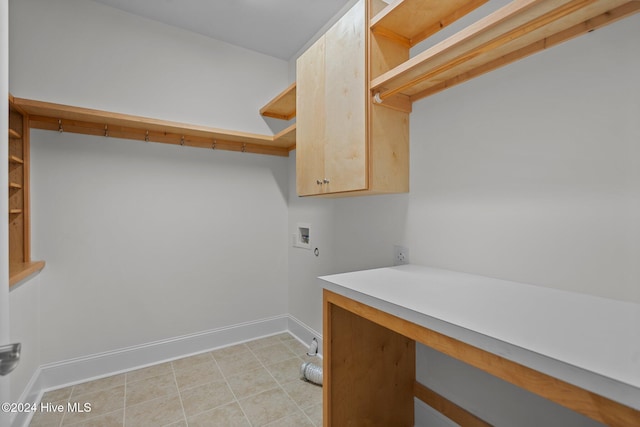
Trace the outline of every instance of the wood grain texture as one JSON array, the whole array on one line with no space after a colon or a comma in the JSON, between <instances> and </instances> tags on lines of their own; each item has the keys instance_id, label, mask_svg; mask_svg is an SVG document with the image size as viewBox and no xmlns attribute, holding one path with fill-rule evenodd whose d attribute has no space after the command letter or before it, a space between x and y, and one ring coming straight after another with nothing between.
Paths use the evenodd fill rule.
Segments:
<instances>
[{"instance_id":1,"label":"wood grain texture","mask_svg":"<svg viewBox=\"0 0 640 427\"><path fill-rule=\"evenodd\" d=\"M14 286L23 280L36 273L42 270L46 265L44 261L35 261L33 262L27 262L10 264L9 268L11 273L9 283L10 287Z\"/></svg>"},{"instance_id":2,"label":"wood grain texture","mask_svg":"<svg viewBox=\"0 0 640 427\"><path fill-rule=\"evenodd\" d=\"M186 145L201 148L215 148L223 150L240 151L271 155L288 156L288 148L291 144L290 138L276 140L274 136L241 132L142 117L104 111L24 99L15 98L16 105L30 114L29 124L33 128L118 138Z\"/></svg>"},{"instance_id":3,"label":"wood grain texture","mask_svg":"<svg viewBox=\"0 0 640 427\"><path fill-rule=\"evenodd\" d=\"M397 0L389 5L372 19L370 27L373 32L395 40L410 47L429 37L488 1L486 0L453 0L445 1L423 0Z\"/></svg>"},{"instance_id":4,"label":"wood grain texture","mask_svg":"<svg viewBox=\"0 0 640 427\"><path fill-rule=\"evenodd\" d=\"M414 383L414 392L415 396L428 405L462 427L491 427L491 425L458 405L418 382Z\"/></svg>"},{"instance_id":5,"label":"wood grain texture","mask_svg":"<svg viewBox=\"0 0 640 427\"><path fill-rule=\"evenodd\" d=\"M640 411L553 377L447 336L329 291L324 289L325 305L338 306L356 315L385 327L399 334L414 340L513 384L612 427L624 427L640 425ZM331 331L339 329L339 325L333 324Z\"/></svg>"},{"instance_id":6,"label":"wood grain texture","mask_svg":"<svg viewBox=\"0 0 640 427\"><path fill-rule=\"evenodd\" d=\"M552 2L541 0L517 0L478 21L444 41L429 49L373 80L371 84L373 92L380 92L383 100L400 93L410 97L423 97L432 88L441 85L443 81L452 82L466 73L474 75L487 64L491 63L496 68L500 63L499 58L513 54L521 49L525 51L538 42L550 38L578 25L583 25L590 20L611 12L628 3L638 3L625 0L560 0Z\"/></svg>"},{"instance_id":7,"label":"wood grain texture","mask_svg":"<svg viewBox=\"0 0 640 427\"><path fill-rule=\"evenodd\" d=\"M282 92L268 103L260 110L260 114L264 116L284 120L290 120L296 117L296 83L294 82Z\"/></svg>"},{"instance_id":8,"label":"wood grain texture","mask_svg":"<svg viewBox=\"0 0 640 427\"><path fill-rule=\"evenodd\" d=\"M274 137L274 141L279 145L284 145L288 151L292 150L296 146L297 124L295 123L278 133Z\"/></svg>"},{"instance_id":9,"label":"wood grain texture","mask_svg":"<svg viewBox=\"0 0 640 427\"><path fill-rule=\"evenodd\" d=\"M449 77L437 84L428 85L426 89L422 89L410 96L410 102L413 102L474 78L531 55L542 51L605 26L632 15L640 11L640 1L631 1L595 17L588 19L562 31L518 49L512 52L482 64L468 71L457 74L453 77ZM391 100L397 97L388 98Z\"/></svg>"},{"instance_id":10,"label":"wood grain texture","mask_svg":"<svg viewBox=\"0 0 640 427\"><path fill-rule=\"evenodd\" d=\"M361 0L354 6L334 25L325 34L326 43L325 78L325 114L326 120L324 156L324 176L329 182L324 184L325 192L332 193L368 189L367 165L366 102L367 98L366 47L365 33L366 29L365 10L365 1Z\"/></svg>"},{"instance_id":11,"label":"wood grain texture","mask_svg":"<svg viewBox=\"0 0 640 427\"><path fill-rule=\"evenodd\" d=\"M323 332L330 342L329 348L325 348L324 361L325 369L325 413L324 426L349 426L408 427L414 425L413 404L413 387L415 367L415 345L414 341L330 303L325 301L325 318L331 319L328 323L330 329Z\"/></svg>"},{"instance_id":12,"label":"wood grain texture","mask_svg":"<svg viewBox=\"0 0 640 427\"><path fill-rule=\"evenodd\" d=\"M296 146L296 178L297 194L303 196L321 194L323 189L321 182L324 177L324 148L326 141L325 128L326 117L325 92L325 40L324 35L297 59L297 116L296 123L297 127Z\"/></svg>"}]
</instances>

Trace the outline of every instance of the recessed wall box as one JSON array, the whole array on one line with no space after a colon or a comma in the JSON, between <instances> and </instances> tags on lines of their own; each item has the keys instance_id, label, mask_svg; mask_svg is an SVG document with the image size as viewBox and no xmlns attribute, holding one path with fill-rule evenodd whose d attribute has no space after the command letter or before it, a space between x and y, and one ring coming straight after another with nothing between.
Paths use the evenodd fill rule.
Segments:
<instances>
[{"instance_id":1,"label":"recessed wall box","mask_svg":"<svg viewBox=\"0 0 640 427\"><path fill-rule=\"evenodd\" d=\"M295 247L307 249L311 249L311 226L312 225L308 224L298 223L296 229L294 244Z\"/></svg>"}]
</instances>

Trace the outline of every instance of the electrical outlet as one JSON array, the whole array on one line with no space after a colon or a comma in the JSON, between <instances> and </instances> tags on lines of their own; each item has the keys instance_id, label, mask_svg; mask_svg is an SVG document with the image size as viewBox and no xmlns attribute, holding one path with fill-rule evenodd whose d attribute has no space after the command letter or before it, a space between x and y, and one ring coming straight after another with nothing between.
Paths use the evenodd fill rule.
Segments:
<instances>
[{"instance_id":1,"label":"electrical outlet","mask_svg":"<svg viewBox=\"0 0 640 427\"><path fill-rule=\"evenodd\" d=\"M394 245L394 265L400 265L409 264L409 252L408 248L401 246L396 245L395 247Z\"/></svg>"}]
</instances>

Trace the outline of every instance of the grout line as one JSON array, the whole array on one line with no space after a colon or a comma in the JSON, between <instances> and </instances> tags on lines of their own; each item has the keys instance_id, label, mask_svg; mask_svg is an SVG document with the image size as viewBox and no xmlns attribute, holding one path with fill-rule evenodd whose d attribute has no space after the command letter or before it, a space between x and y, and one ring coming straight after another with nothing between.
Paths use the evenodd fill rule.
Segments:
<instances>
[{"instance_id":1,"label":"grout line","mask_svg":"<svg viewBox=\"0 0 640 427\"><path fill-rule=\"evenodd\" d=\"M266 364L261 361L249 346L247 346L264 368L275 381L278 386L285 394L294 404L297 408L304 416L310 423L311 425L315 426L315 423L309 417L298 403L293 399L290 396L284 388L282 383L281 383L276 379L268 368ZM294 350L287 345L281 337L280 342L297 358L303 362L304 362L304 359L296 354ZM283 417L272 421L268 424L284 419L294 414L288 414ZM259 350L270 346L264 346L255 350ZM275 363L280 363L291 359L286 359ZM284 383L294 382L295 380ZM292 336L291 334L288 335Z\"/></svg>"},{"instance_id":2,"label":"grout line","mask_svg":"<svg viewBox=\"0 0 640 427\"><path fill-rule=\"evenodd\" d=\"M128 384L128 376L125 372L125 385L124 394L122 423L123 427L126 427L126 405L127 394Z\"/></svg>"},{"instance_id":3,"label":"grout line","mask_svg":"<svg viewBox=\"0 0 640 427\"><path fill-rule=\"evenodd\" d=\"M183 413L183 418L185 423L188 425L188 422L186 413L182 399L181 394L180 388L178 383L176 374L175 369L172 362L171 363L171 368L173 375L174 381L178 394L178 396Z\"/></svg>"},{"instance_id":4,"label":"grout line","mask_svg":"<svg viewBox=\"0 0 640 427\"><path fill-rule=\"evenodd\" d=\"M220 372L223 378L225 383L231 392L234 398L234 401L240 408L246 420L252 425L252 423L241 404L233 389L228 381L227 377L224 372L220 367L214 355L210 352L216 366ZM239 345L244 345L250 351L252 350L244 343Z\"/></svg>"}]
</instances>

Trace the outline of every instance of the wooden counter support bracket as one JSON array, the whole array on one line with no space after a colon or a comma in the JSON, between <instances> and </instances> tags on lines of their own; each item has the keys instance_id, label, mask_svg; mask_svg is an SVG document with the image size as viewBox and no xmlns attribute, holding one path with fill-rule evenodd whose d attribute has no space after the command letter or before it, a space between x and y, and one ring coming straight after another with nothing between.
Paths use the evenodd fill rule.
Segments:
<instances>
[{"instance_id":1,"label":"wooden counter support bracket","mask_svg":"<svg viewBox=\"0 0 640 427\"><path fill-rule=\"evenodd\" d=\"M339 338L346 333L358 343L368 342L369 350L384 341L381 354L392 354L398 350L386 337L382 342L375 336L367 335L365 339L353 334L354 326L365 320L374 325L365 327L372 330L388 329L394 340L404 337L416 341L504 380L600 422L613 427L624 427L640 425L640 411L486 351L330 291L324 289L324 295L325 367L325 400L330 405L324 405L326 420L330 420L333 412L342 405L359 403L367 408L356 408L362 414L369 410L376 411L376 405L385 408L386 399L393 398L394 394L380 391L375 400L364 403L366 394L347 396L353 383L343 384L331 384L337 369L342 369L343 363L354 363L356 356L368 361L359 374L339 372L354 381L354 375L370 374L378 371L369 369L375 365L380 357L379 351L371 355L363 354L357 346L349 345L347 339ZM392 371L383 375L398 375L395 385L407 380L402 375L412 375L410 381L414 381L415 372L408 370L403 374L400 365L385 364L386 369ZM345 390L339 396L335 396L336 390ZM395 405L407 404L401 398ZM333 425L326 421L325 427ZM392 425L373 423L370 425ZM349 353L357 350L361 353ZM337 353L339 360L334 360ZM347 412L356 410L352 408ZM406 425L402 423L393 425Z\"/></svg>"}]
</instances>

